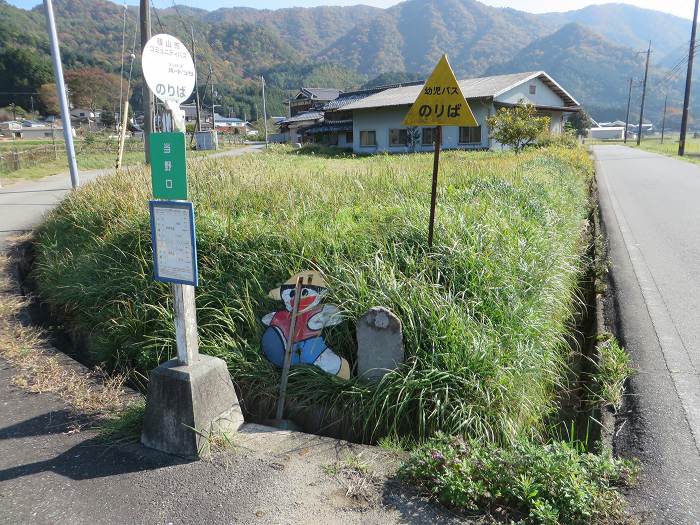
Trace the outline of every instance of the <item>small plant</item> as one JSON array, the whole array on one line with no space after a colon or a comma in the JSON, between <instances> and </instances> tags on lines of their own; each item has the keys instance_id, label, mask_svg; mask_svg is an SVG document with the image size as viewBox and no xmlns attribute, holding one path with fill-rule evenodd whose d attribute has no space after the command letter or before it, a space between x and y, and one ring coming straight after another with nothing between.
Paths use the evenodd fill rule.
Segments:
<instances>
[{"instance_id":1,"label":"small plant","mask_svg":"<svg viewBox=\"0 0 700 525\"><path fill-rule=\"evenodd\" d=\"M487 118L487 124L490 130L490 136L503 145L511 147L517 153L527 146L533 143L547 131L551 118L544 116L538 118L536 108L531 104L521 103L511 108L500 108L496 114Z\"/></svg>"},{"instance_id":2,"label":"small plant","mask_svg":"<svg viewBox=\"0 0 700 525\"><path fill-rule=\"evenodd\" d=\"M631 358L612 334L604 334L597 347L597 361L595 365L594 380L599 400L604 404L618 410L621 406L624 394L625 383L634 371L631 365Z\"/></svg>"},{"instance_id":3,"label":"small plant","mask_svg":"<svg viewBox=\"0 0 700 525\"><path fill-rule=\"evenodd\" d=\"M623 499L614 487L630 483L636 474L637 466L629 461L613 459L609 453L598 455L582 452L564 442L555 442L543 445L528 441L521 441L507 447L439 435L414 452L399 472L403 478L418 485L440 502L467 512L486 513L499 520L529 524L570 525L619 524L625 522Z\"/></svg>"},{"instance_id":4,"label":"small plant","mask_svg":"<svg viewBox=\"0 0 700 525\"><path fill-rule=\"evenodd\" d=\"M138 442L140 439L145 407L145 402L141 400L128 405L118 412L100 421L96 427L101 440L113 444L121 444L131 442Z\"/></svg>"}]
</instances>

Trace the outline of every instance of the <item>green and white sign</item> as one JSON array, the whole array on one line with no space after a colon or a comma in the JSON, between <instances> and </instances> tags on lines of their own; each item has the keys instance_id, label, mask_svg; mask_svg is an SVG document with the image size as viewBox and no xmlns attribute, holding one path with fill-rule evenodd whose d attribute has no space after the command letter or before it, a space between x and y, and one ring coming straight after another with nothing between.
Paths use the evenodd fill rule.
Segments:
<instances>
[{"instance_id":1,"label":"green and white sign","mask_svg":"<svg viewBox=\"0 0 700 525\"><path fill-rule=\"evenodd\" d=\"M153 197L157 199L174 200L187 200L187 188L185 146L185 135L180 132L166 132L162 133L150 133L150 151Z\"/></svg>"}]
</instances>

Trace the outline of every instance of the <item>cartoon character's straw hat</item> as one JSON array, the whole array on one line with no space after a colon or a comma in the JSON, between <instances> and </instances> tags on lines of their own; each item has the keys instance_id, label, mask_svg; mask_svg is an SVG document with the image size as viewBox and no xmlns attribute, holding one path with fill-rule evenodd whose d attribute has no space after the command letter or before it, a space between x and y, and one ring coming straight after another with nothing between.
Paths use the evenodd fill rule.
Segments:
<instances>
[{"instance_id":1,"label":"cartoon character's straw hat","mask_svg":"<svg viewBox=\"0 0 700 525\"><path fill-rule=\"evenodd\" d=\"M274 289L269 292L269 297L276 300L281 300L281 286L295 286L301 276L303 285L307 286L311 286L319 288L327 288L327 285L321 273L317 271L307 270L298 273L292 276L284 283L279 287Z\"/></svg>"}]
</instances>

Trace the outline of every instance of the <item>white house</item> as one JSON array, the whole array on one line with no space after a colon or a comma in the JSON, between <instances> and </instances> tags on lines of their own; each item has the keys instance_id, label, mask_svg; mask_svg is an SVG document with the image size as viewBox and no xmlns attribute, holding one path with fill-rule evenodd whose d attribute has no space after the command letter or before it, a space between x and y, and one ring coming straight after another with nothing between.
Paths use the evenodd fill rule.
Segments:
<instances>
[{"instance_id":1,"label":"white house","mask_svg":"<svg viewBox=\"0 0 700 525\"><path fill-rule=\"evenodd\" d=\"M521 102L533 104L541 115L550 116L550 131L555 134L562 132L566 113L580 111L579 103L553 79L543 71L539 71L459 80L459 85L480 126L475 128L444 127L442 147L446 149L488 149L499 145L490 139L485 118L495 113L499 107L511 107ZM406 152L414 149L409 143L409 130L402 122L408 110L422 89L422 84L415 84L389 88L363 97L340 108L344 116L352 116L352 132L344 131L344 139L352 139L352 150L357 153ZM434 128L421 128L416 151L432 151ZM331 116L327 110L326 121Z\"/></svg>"},{"instance_id":2,"label":"white house","mask_svg":"<svg viewBox=\"0 0 700 525\"><path fill-rule=\"evenodd\" d=\"M607 139L620 140L624 139L624 135L625 127L623 122L623 126L603 126L593 127L588 130L588 138L593 139L605 140ZM628 139L631 134L632 133L628 133Z\"/></svg>"}]
</instances>

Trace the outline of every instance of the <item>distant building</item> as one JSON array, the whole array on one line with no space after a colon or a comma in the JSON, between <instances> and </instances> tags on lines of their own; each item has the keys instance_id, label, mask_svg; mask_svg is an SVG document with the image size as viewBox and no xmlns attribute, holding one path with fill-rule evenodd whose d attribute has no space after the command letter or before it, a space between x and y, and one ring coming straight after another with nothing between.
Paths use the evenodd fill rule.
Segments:
<instances>
[{"instance_id":1,"label":"distant building","mask_svg":"<svg viewBox=\"0 0 700 525\"><path fill-rule=\"evenodd\" d=\"M316 142L334 143L337 135L337 145L350 147L357 153L432 151L434 128L411 128L401 125L404 117L422 89L422 82L392 87L376 88L375 93L357 92L353 101L343 104L344 93L337 101L327 104L325 112L314 126L304 132ZM580 111L579 103L552 78L542 71L459 80L460 87L472 110L478 123L479 127L443 127L443 147L447 149L489 149L499 145L489 137L486 118L502 107L512 107L522 102L533 104L540 115L550 116L550 133L558 134L563 131L565 114Z\"/></svg>"},{"instance_id":2,"label":"distant building","mask_svg":"<svg viewBox=\"0 0 700 525\"><path fill-rule=\"evenodd\" d=\"M593 127L588 130L588 139L609 140L620 140L624 139L624 129L625 131L624 122L622 126L603 126ZM628 138L630 138L630 133L628 133Z\"/></svg>"},{"instance_id":3,"label":"distant building","mask_svg":"<svg viewBox=\"0 0 700 525\"><path fill-rule=\"evenodd\" d=\"M85 122L94 121L100 118L101 111L93 111L88 108L73 108L70 112L72 121L73 120L80 122Z\"/></svg>"},{"instance_id":4,"label":"distant building","mask_svg":"<svg viewBox=\"0 0 700 525\"><path fill-rule=\"evenodd\" d=\"M308 88L302 87L294 97L290 98L288 102L291 118L301 113L321 110L325 104L337 98L343 91L333 88Z\"/></svg>"},{"instance_id":5,"label":"distant building","mask_svg":"<svg viewBox=\"0 0 700 525\"><path fill-rule=\"evenodd\" d=\"M308 111L299 113L291 117L286 118L278 123L283 140L287 142L295 143L303 141L304 134L305 130L325 120L323 111Z\"/></svg>"}]
</instances>

